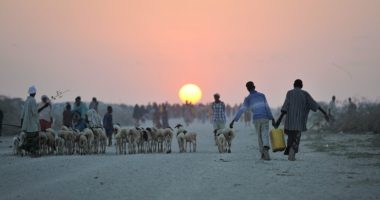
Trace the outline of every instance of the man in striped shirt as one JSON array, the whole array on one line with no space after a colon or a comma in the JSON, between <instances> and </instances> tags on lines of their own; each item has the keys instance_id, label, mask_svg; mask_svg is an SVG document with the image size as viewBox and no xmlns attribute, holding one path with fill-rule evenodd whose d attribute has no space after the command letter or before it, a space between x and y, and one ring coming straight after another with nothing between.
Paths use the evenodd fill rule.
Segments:
<instances>
[{"instance_id":1,"label":"man in striped shirt","mask_svg":"<svg viewBox=\"0 0 380 200\"><path fill-rule=\"evenodd\" d=\"M212 116L214 132L214 137L215 143L216 145L216 134L217 130L226 128L225 127L226 120L225 107L225 103L220 100L220 96L218 93L214 94L214 101L212 104Z\"/></svg>"},{"instance_id":2,"label":"man in striped shirt","mask_svg":"<svg viewBox=\"0 0 380 200\"><path fill-rule=\"evenodd\" d=\"M295 154L298 153L299 145L300 144L301 132L307 131L306 125L309 112L311 110L315 112L319 110L324 114L327 121L329 121L329 117L328 115L311 96L308 92L302 90L303 84L301 80L297 79L294 83L294 89L287 92L286 98L281 110L281 114L275 126L277 128L280 124L283 118L286 114L285 125L285 133L288 137L287 143L287 147L284 154L289 156L287 160L294 161L295 159Z\"/></svg>"},{"instance_id":3,"label":"man in striped shirt","mask_svg":"<svg viewBox=\"0 0 380 200\"><path fill-rule=\"evenodd\" d=\"M271 120L273 126L275 122L269 106L267 101L265 95L255 90L254 82L250 81L246 83L246 87L249 93L249 94L244 100L244 102L235 117L230 124L230 128L233 128L234 121L238 121L242 114L249 109L251 109L254 117L252 117L258 137L259 148L261 155L261 159L266 160L270 160L269 151L270 147L269 146L269 121Z\"/></svg>"}]
</instances>

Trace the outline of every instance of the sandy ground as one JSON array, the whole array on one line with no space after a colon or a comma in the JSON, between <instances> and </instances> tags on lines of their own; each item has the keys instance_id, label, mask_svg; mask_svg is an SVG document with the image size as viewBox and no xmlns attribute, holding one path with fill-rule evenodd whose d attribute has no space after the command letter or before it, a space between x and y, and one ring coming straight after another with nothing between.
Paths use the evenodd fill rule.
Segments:
<instances>
[{"instance_id":1,"label":"sandy ground","mask_svg":"<svg viewBox=\"0 0 380 200\"><path fill-rule=\"evenodd\" d=\"M372 139L379 135L366 134L361 136L346 134L319 134L305 133L302 140L301 151L297 156L297 161L290 163L282 153L271 153L272 161L261 161L257 146L257 138L253 130L241 124L236 124L237 136L233 142L232 153L220 155L213 143L210 124L201 124L191 125L188 130L198 131L198 152L194 153L178 154L177 142L173 143L174 154L115 155L115 147L108 148L106 155L70 156L47 156L39 158L19 157L11 155L11 138L0 137L0 199L63 199L165 199L240 199L319 199L380 199L380 145Z\"/></svg>"}]
</instances>

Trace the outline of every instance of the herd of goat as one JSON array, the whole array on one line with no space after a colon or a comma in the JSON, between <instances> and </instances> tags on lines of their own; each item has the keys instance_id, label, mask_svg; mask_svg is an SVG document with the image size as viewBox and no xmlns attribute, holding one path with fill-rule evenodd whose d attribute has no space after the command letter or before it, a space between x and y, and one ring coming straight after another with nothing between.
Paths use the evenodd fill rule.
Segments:
<instances>
[{"instance_id":1,"label":"herd of goat","mask_svg":"<svg viewBox=\"0 0 380 200\"><path fill-rule=\"evenodd\" d=\"M193 132L188 132L180 123L174 129L170 128L156 129L158 128L141 128L137 127L131 128L121 127L118 125L114 125L114 133L113 135L115 140L116 154L158 153L171 153L172 140L175 133L180 153L187 152L196 152L197 144L197 133ZM82 155L91 154L105 154L108 141L104 128L87 128L82 131L74 130L63 126L60 130L56 131L52 129L48 129L44 131L39 132L38 136L39 154L42 155L54 154L59 155L69 155L78 154ZM220 153L231 153L231 143L234 137L234 133L232 129L227 128L214 131L214 139ZM23 151L20 147L26 137L26 133L22 132L13 138L13 146L14 154L19 155L24 155L28 152Z\"/></svg>"}]
</instances>

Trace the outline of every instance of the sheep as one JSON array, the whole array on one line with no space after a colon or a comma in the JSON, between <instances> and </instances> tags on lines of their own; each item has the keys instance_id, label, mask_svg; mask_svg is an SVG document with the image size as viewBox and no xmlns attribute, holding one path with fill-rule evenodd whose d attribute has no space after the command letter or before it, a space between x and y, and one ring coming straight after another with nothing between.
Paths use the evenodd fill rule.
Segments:
<instances>
[{"instance_id":1,"label":"sheep","mask_svg":"<svg viewBox=\"0 0 380 200\"><path fill-rule=\"evenodd\" d=\"M79 150L79 154L84 155L88 152L88 142L87 138L85 134L79 134L79 144L78 142Z\"/></svg>"},{"instance_id":2,"label":"sheep","mask_svg":"<svg viewBox=\"0 0 380 200\"><path fill-rule=\"evenodd\" d=\"M185 134L182 132L178 132L177 135L177 140L179 148L180 153L186 152L185 151L185 145L186 141L185 138Z\"/></svg>"},{"instance_id":3,"label":"sheep","mask_svg":"<svg viewBox=\"0 0 380 200\"><path fill-rule=\"evenodd\" d=\"M26 136L26 133L25 132L21 132L18 136L14 136L13 139L13 152L15 155L19 155L23 156L25 153L25 151L20 148L22 144L23 144Z\"/></svg>"},{"instance_id":4,"label":"sheep","mask_svg":"<svg viewBox=\"0 0 380 200\"><path fill-rule=\"evenodd\" d=\"M180 154L181 153L186 152L186 139L185 134L188 132L182 128L184 127L180 124L176 125L175 127L177 130L177 135L176 133L177 140L179 147Z\"/></svg>"},{"instance_id":5,"label":"sheep","mask_svg":"<svg viewBox=\"0 0 380 200\"><path fill-rule=\"evenodd\" d=\"M158 140L158 131L157 129L153 127L154 128L147 128L148 133L150 133L151 140L150 143L150 149L152 153L155 152L157 152L158 148L157 150Z\"/></svg>"},{"instance_id":6,"label":"sheep","mask_svg":"<svg viewBox=\"0 0 380 200\"><path fill-rule=\"evenodd\" d=\"M133 128L131 129L130 129L127 136L128 146L128 153L131 154L136 154L137 152L137 144L141 137L141 136L140 132L138 128Z\"/></svg>"},{"instance_id":7,"label":"sheep","mask_svg":"<svg viewBox=\"0 0 380 200\"><path fill-rule=\"evenodd\" d=\"M139 153L148 153L149 151L149 144L151 137L150 139L151 134L145 129L141 128L140 131L140 139L138 143Z\"/></svg>"},{"instance_id":8,"label":"sheep","mask_svg":"<svg viewBox=\"0 0 380 200\"><path fill-rule=\"evenodd\" d=\"M48 152L49 153L54 153L55 149L56 151L55 140L55 131L51 128L50 128L46 129L47 142Z\"/></svg>"},{"instance_id":9,"label":"sheep","mask_svg":"<svg viewBox=\"0 0 380 200\"><path fill-rule=\"evenodd\" d=\"M234 140L235 135L234 131L232 129L228 128L223 128L225 129L220 129L216 131L216 135L218 135L223 134L225 138L227 145L228 149L227 152L230 153L231 153L231 145L233 138Z\"/></svg>"},{"instance_id":10,"label":"sheep","mask_svg":"<svg viewBox=\"0 0 380 200\"><path fill-rule=\"evenodd\" d=\"M65 150L64 151L65 147L65 143L64 139L58 136L55 136L55 142L56 150L56 154L60 154L61 155L63 154Z\"/></svg>"},{"instance_id":11,"label":"sheep","mask_svg":"<svg viewBox=\"0 0 380 200\"><path fill-rule=\"evenodd\" d=\"M218 134L220 135L216 135L216 140L219 152L220 153L225 153L226 151L226 139L224 135L225 134Z\"/></svg>"},{"instance_id":12,"label":"sheep","mask_svg":"<svg viewBox=\"0 0 380 200\"><path fill-rule=\"evenodd\" d=\"M115 136L116 142L115 146L116 148L116 154L126 154L126 148L127 136L129 132L129 130L125 128L122 128L118 125L114 125L113 129L114 129Z\"/></svg>"},{"instance_id":13,"label":"sheep","mask_svg":"<svg viewBox=\"0 0 380 200\"><path fill-rule=\"evenodd\" d=\"M94 141L94 134L92 130L88 128L85 129L80 133L83 134L86 136L87 140L87 144L88 148L87 146L88 153L94 153L94 145L93 147Z\"/></svg>"},{"instance_id":14,"label":"sheep","mask_svg":"<svg viewBox=\"0 0 380 200\"><path fill-rule=\"evenodd\" d=\"M41 155L42 154L47 154L48 149L47 144L48 138L46 133L41 131L39 132L38 133L39 150L39 154Z\"/></svg>"},{"instance_id":15,"label":"sheep","mask_svg":"<svg viewBox=\"0 0 380 200\"><path fill-rule=\"evenodd\" d=\"M102 128L91 128L94 134L94 153L103 153L103 150L105 153L105 148L107 148L103 145L106 145L107 139L107 135L106 137L105 130ZM104 138L105 136L105 140L104 142Z\"/></svg>"},{"instance_id":16,"label":"sheep","mask_svg":"<svg viewBox=\"0 0 380 200\"><path fill-rule=\"evenodd\" d=\"M166 128L162 130L164 137L164 144L165 142L164 148L165 146L166 153L171 153L171 147L173 135L173 129L169 127L170 128Z\"/></svg>"},{"instance_id":17,"label":"sheep","mask_svg":"<svg viewBox=\"0 0 380 200\"><path fill-rule=\"evenodd\" d=\"M185 148L185 152L187 152L187 147L189 143L189 151L192 152L196 152L196 141L197 133L193 132L185 132L185 142L186 140Z\"/></svg>"},{"instance_id":18,"label":"sheep","mask_svg":"<svg viewBox=\"0 0 380 200\"><path fill-rule=\"evenodd\" d=\"M100 131L99 139L100 149L100 153L104 153L103 154L106 152L106 148L108 139L104 129L102 129L101 133Z\"/></svg>"},{"instance_id":19,"label":"sheep","mask_svg":"<svg viewBox=\"0 0 380 200\"><path fill-rule=\"evenodd\" d=\"M158 152L160 153L164 151L163 147L164 148L163 142L164 144L165 137L163 129L158 129L156 132L155 143L157 151Z\"/></svg>"},{"instance_id":20,"label":"sheep","mask_svg":"<svg viewBox=\"0 0 380 200\"><path fill-rule=\"evenodd\" d=\"M148 140L147 142L148 148L148 152L152 153L155 152L155 145L157 136L156 131L157 133L157 129L153 128L146 128Z\"/></svg>"},{"instance_id":21,"label":"sheep","mask_svg":"<svg viewBox=\"0 0 380 200\"><path fill-rule=\"evenodd\" d=\"M74 152L74 142L75 138L74 131L65 128L68 128L66 127L61 127L63 128L59 131L58 132L58 136L61 137L64 141L65 145L65 152L68 154L73 154Z\"/></svg>"}]
</instances>

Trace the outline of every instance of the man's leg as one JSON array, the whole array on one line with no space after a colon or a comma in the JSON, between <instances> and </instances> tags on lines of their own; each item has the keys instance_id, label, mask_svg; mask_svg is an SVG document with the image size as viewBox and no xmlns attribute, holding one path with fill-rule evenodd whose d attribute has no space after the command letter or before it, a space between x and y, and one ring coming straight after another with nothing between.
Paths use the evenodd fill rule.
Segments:
<instances>
[{"instance_id":1,"label":"man's leg","mask_svg":"<svg viewBox=\"0 0 380 200\"><path fill-rule=\"evenodd\" d=\"M285 131L288 136L287 145L287 147L284 154L287 155L289 155L288 159L291 161L294 161L295 159L295 154L298 153L299 146L300 142L301 135L301 131L287 131L287 130Z\"/></svg>"},{"instance_id":2,"label":"man's leg","mask_svg":"<svg viewBox=\"0 0 380 200\"><path fill-rule=\"evenodd\" d=\"M257 134L259 147L259 150L261 154L263 153L263 149L262 134L262 124L260 120L256 120L254 123L255 125L255 129Z\"/></svg>"},{"instance_id":3,"label":"man's leg","mask_svg":"<svg viewBox=\"0 0 380 200\"><path fill-rule=\"evenodd\" d=\"M261 128L261 137L262 141L263 149L264 160L270 160L269 151L270 148L269 143L269 122L268 120L264 120L260 123L262 123Z\"/></svg>"}]
</instances>

